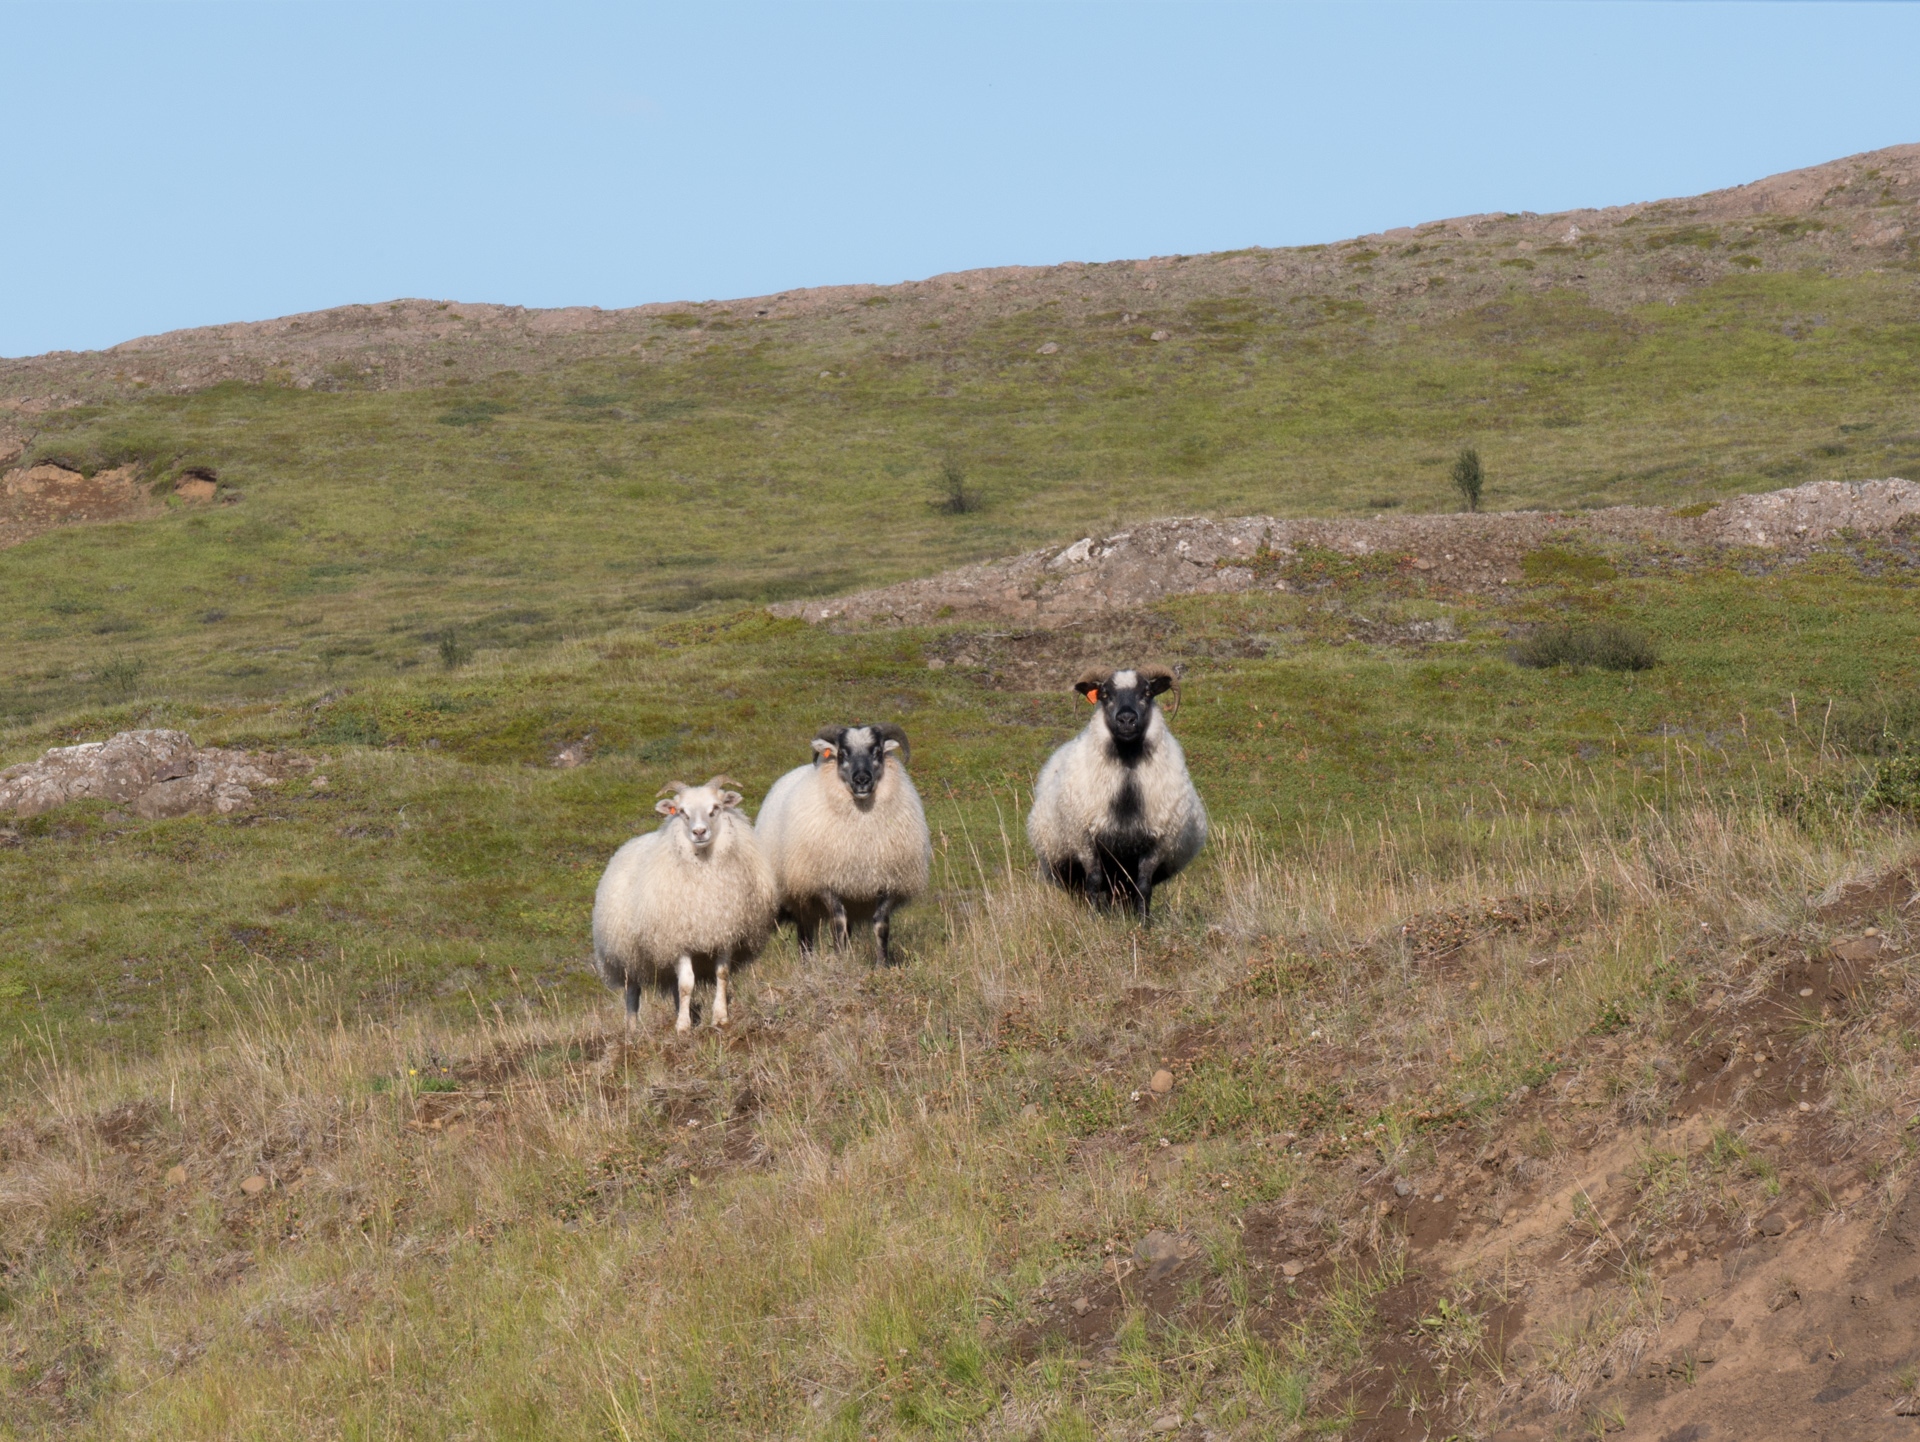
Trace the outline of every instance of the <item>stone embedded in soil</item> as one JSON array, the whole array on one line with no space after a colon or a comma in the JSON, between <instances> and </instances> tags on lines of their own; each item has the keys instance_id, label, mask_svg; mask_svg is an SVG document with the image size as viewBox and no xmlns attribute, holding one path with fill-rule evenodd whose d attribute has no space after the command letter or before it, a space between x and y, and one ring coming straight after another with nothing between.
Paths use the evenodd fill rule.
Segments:
<instances>
[{"instance_id":1,"label":"stone embedded in soil","mask_svg":"<svg viewBox=\"0 0 1920 1442\"><path fill-rule=\"evenodd\" d=\"M1146 1234L1135 1246L1135 1254L1141 1261L1149 1263L1183 1259L1193 1255L1197 1250L1197 1244L1182 1234L1156 1229Z\"/></svg>"},{"instance_id":2,"label":"stone embedded in soil","mask_svg":"<svg viewBox=\"0 0 1920 1442\"><path fill-rule=\"evenodd\" d=\"M1767 1214L1758 1224L1758 1229L1762 1235L1771 1237L1782 1235L1787 1229L1788 1223L1784 1215L1778 1212Z\"/></svg>"},{"instance_id":3,"label":"stone embedded in soil","mask_svg":"<svg viewBox=\"0 0 1920 1442\"><path fill-rule=\"evenodd\" d=\"M1305 1269L1305 1264L1297 1260L1290 1260L1282 1264L1281 1269L1283 1276L1290 1279L1299 1276Z\"/></svg>"},{"instance_id":4,"label":"stone embedded in soil","mask_svg":"<svg viewBox=\"0 0 1920 1442\"><path fill-rule=\"evenodd\" d=\"M249 1197L257 1196L266 1189L267 1183L263 1176L257 1174L247 1178L240 1183L240 1190Z\"/></svg>"},{"instance_id":5,"label":"stone embedded in soil","mask_svg":"<svg viewBox=\"0 0 1920 1442\"><path fill-rule=\"evenodd\" d=\"M1170 1071L1165 1069L1155 1071L1150 1081L1150 1088L1155 1094L1164 1095L1170 1092L1173 1087L1173 1077Z\"/></svg>"},{"instance_id":6,"label":"stone embedded in soil","mask_svg":"<svg viewBox=\"0 0 1920 1442\"><path fill-rule=\"evenodd\" d=\"M166 1172L165 1181L170 1186L182 1185L186 1182L188 1174L184 1165L175 1165Z\"/></svg>"},{"instance_id":7,"label":"stone embedded in soil","mask_svg":"<svg viewBox=\"0 0 1920 1442\"><path fill-rule=\"evenodd\" d=\"M1181 1413L1173 1412L1162 1415L1151 1424L1151 1431L1157 1434L1169 1433L1180 1429L1185 1424Z\"/></svg>"}]
</instances>

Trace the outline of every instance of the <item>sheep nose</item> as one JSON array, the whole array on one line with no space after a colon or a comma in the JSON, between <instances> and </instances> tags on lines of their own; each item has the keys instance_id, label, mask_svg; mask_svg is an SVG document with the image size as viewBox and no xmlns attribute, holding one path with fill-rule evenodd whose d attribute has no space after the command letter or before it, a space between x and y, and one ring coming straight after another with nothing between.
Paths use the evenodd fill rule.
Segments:
<instances>
[{"instance_id":1,"label":"sheep nose","mask_svg":"<svg viewBox=\"0 0 1920 1442\"><path fill-rule=\"evenodd\" d=\"M1124 730L1131 730L1138 726L1139 719L1138 714L1134 709L1127 708L1116 711L1114 719L1116 725Z\"/></svg>"}]
</instances>

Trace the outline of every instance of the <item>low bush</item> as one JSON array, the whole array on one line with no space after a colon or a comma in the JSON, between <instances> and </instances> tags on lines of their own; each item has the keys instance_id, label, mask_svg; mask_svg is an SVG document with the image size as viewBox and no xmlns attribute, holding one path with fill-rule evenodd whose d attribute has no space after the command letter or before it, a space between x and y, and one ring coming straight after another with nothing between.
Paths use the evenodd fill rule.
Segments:
<instances>
[{"instance_id":1,"label":"low bush","mask_svg":"<svg viewBox=\"0 0 1920 1442\"><path fill-rule=\"evenodd\" d=\"M1512 659L1520 666L1541 669L1564 665L1577 668L1592 667L1617 672L1646 670L1658 662L1657 650L1646 634L1634 628L1612 622L1583 626L1555 626L1538 629L1513 648Z\"/></svg>"}]
</instances>

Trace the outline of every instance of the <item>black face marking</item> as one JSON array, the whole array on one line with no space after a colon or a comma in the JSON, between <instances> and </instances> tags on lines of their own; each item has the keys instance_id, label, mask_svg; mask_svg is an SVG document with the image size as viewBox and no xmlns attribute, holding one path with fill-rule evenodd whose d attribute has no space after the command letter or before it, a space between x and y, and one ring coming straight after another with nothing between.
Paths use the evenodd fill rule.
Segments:
<instances>
[{"instance_id":1,"label":"black face marking","mask_svg":"<svg viewBox=\"0 0 1920 1442\"><path fill-rule=\"evenodd\" d=\"M1150 752L1145 738L1152 719L1154 701L1151 693L1136 672L1121 671L1101 682L1098 697L1109 738L1108 754L1129 768L1138 766Z\"/></svg>"},{"instance_id":2,"label":"black face marking","mask_svg":"<svg viewBox=\"0 0 1920 1442\"><path fill-rule=\"evenodd\" d=\"M838 775L858 802L871 799L884 773L886 757L884 740L870 727L848 727L840 731L836 754Z\"/></svg>"}]
</instances>

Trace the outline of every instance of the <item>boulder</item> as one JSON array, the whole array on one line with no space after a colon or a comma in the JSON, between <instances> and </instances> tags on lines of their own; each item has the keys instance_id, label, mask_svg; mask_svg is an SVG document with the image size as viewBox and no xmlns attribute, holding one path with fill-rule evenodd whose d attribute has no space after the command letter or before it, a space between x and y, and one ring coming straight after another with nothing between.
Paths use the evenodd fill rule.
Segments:
<instances>
[{"instance_id":1,"label":"boulder","mask_svg":"<svg viewBox=\"0 0 1920 1442\"><path fill-rule=\"evenodd\" d=\"M143 818L158 819L197 813L231 814L251 804L255 788L276 786L289 771L311 769L311 761L288 754L260 756L237 750L196 747L185 731L147 729L120 733L106 741L50 749L37 760L0 770L0 814L29 818L77 799L96 799L124 805Z\"/></svg>"}]
</instances>

